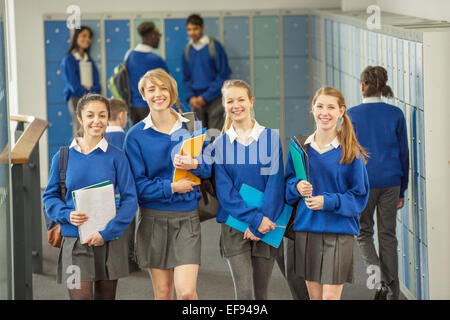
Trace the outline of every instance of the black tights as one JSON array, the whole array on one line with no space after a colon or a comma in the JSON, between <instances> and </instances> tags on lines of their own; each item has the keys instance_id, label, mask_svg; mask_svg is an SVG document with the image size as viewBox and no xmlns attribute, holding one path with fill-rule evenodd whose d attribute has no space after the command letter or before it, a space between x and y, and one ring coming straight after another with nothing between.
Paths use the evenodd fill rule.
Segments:
<instances>
[{"instance_id":1,"label":"black tights","mask_svg":"<svg viewBox=\"0 0 450 320\"><path fill-rule=\"evenodd\" d=\"M115 300L117 284L117 280L99 280L101 281L89 282L80 282L80 289L69 289L69 295L71 300Z\"/></svg>"}]
</instances>

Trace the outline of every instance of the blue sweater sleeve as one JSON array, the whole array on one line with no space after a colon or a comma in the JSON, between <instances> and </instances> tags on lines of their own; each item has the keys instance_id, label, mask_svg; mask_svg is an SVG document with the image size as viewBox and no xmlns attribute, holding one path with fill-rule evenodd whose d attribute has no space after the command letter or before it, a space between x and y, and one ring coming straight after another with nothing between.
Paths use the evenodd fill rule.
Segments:
<instances>
[{"instance_id":1,"label":"blue sweater sleeve","mask_svg":"<svg viewBox=\"0 0 450 320\"><path fill-rule=\"evenodd\" d=\"M120 195L120 206L116 215L108 224L104 230L99 233L106 242L121 236L126 228L133 219L138 208L137 202L136 189L132 173L127 159L124 153L121 152L120 155L115 162L116 180Z\"/></svg>"},{"instance_id":2,"label":"blue sweater sleeve","mask_svg":"<svg viewBox=\"0 0 450 320\"><path fill-rule=\"evenodd\" d=\"M399 198L404 198L404 193L408 186L409 178L409 152L407 136L406 122L402 113L396 131L399 144L399 154L401 165L403 175L402 176L400 188L400 193Z\"/></svg>"},{"instance_id":3,"label":"blue sweater sleeve","mask_svg":"<svg viewBox=\"0 0 450 320\"><path fill-rule=\"evenodd\" d=\"M215 61L216 71L217 69L216 77L209 85L208 90L202 94L203 99L208 103L211 102L219 96L221 95L221 89L225 80L229 77L230 71L226 54L222 46L219 42L214 40L215 42L216 54Z\"/></svg>"},{"instance_id":4,"label":"blue sweater sleeve","mask_svg":"<svg viewBox=\"0 0 450 320\"><path fill-rule=\"evenodd\" d=\"M185 93L186 100L189 101L190 99L191 98L195 96L192 87L192 82L193 82L192 78L192 74L189 66L187 61L186 60L183 51L182 60L183 80L183 86Z\"/></svg>"},{"instance_id":5,"label":"blue sweater sleeve","mask_svg":"<svg viewBox=\"0 0 450 320\"><path fill-rule=\"evenodd\" d=\"M143 155L138 140L129 134L126 135L124 146L124 150L128 158L135 181L138 198L142 201L150 201L158 199L170 199L172 195L171 181L167 179L161 179L160 177L156 177L153 179L149 179L146 175L146 170Z\"/></svg>"},{"instance_id":6,"label":"blue sweater sleeve","mask_svg":"<svg viewBox=\"0 0 450 320\"><path fill-rule=\"evenodd\" d=\"M359 215L359 213L363 211L366 205L369 195L369 183L368 176L365 165L360 154L359 157L354 160L346 174L345 180L346 178L350 187L345 193L330 193L324 192L323 196L324 198L323 211L341 215L347 217L351 217Z\"/></svg>"},{"instance_id":7,"label":"blue sweater sleeve","mask_svg":"<svg viewBox=\"0 0 450 320\"><path fill-rule=\"evenodd\" d=\"M285 184L285 198L287 203L292 206L296 204L301 198L302 197L299 193L296 187L297 185L301 180L297 178L296 177L295 171L291 154L289 151L286 165Z\"/></svg>"},{"instance_id":8,"label":"blue sweater sleeve","mask_svg":"<svg viewBox=\"0 0 450 320\"><path fill-rule=\"evenodd\" d=\"M224 165L216 163L214 166L214 170L216 186L216 191L219 203L223 210L238 220L247 223L254 228L258 228L263 218L263 213L256 207L248 207L247 205L240 195L233 182Z\"/></svg>"},{"instance_id":9,"label":"blue sweater sleeve","mask_svg":"<svg viewBox=\"0 0 450 320\"><path fill-rule=\"evenodd\" d=\"M51 220L63 224L70 223L70 213L75 209L68 206L61 199L61 191L59 183L60 178L59 171L59 150L54 156L52 160L52 164L50 170L48 183L43 195L43 202L47 213ZM70 197L72 195L68 195Z\"/></svg>"},{"instance_id":10,"label":"blue sweater sleeve","mask_svg":"<svg viewBox=\"0 0 450 320\"><path fill-rule=\"evenodd\" d=\"M89 91L82 86L80 80L80 75L79 66L77 61L71 54L66 56L63 60L61 65L63 73L64 79L65 92L69 90L69 97L72 96L77 97L81 97L89 92Z\"/></svg>"},{"instance_id":11,"label":"blue sweater sleeve","mask_svg":"<svg viewBox=\"0 0 450 320\"><path fill-rule=\"evenodd\" d=\"M260 210L263 216L269 218L272 222L276 221L282 212L284 207L284 172L283 155L281 146L281 142L277 136L278 142L278 150L272 150L271 157L270 168L263 168L268 169L267 172L261 172L261 174L270 174L266 184L264 192L262 204ZM265 236L257 230L262 220L258 220L259 216L255 216L254 222L250 224L250 230L255 236L260 237ZM276 144L272 144L272 148L276 148ZM272 140L273 142L273 135Z\"/></svg>"}]
</instances>

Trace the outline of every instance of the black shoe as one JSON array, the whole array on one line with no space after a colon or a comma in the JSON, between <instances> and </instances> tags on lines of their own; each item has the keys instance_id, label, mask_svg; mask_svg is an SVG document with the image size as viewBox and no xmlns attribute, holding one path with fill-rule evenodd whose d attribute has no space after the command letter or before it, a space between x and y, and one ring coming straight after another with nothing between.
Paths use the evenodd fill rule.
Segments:
<instances>
[{"instance_id":1,"label":"black shoe","mask_svg":"<svg viewBox=\"0 0 450 320\"><path fill-rule=\"evenodd\" d=\"M386 283L382 281L380 284L381 284L381 286L377 291L375 295L374 300L387 300L387 297L389 293L389 288L386 284Z\"/></svg>"}]
</instances>

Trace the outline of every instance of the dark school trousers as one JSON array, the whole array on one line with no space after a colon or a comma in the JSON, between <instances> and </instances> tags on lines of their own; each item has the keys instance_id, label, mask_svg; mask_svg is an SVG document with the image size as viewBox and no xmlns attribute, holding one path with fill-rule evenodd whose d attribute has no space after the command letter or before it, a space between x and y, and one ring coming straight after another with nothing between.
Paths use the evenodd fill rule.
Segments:
<instances>
[{"instance_id":1,"label":"dark school trousers","mask_svg":"<svg viewBox=\"0 0 450 320\"><path fill-rule=\"evenodd\" d=\"M208 129L213 129L222 130L224 123L225 117L225 113L224 108L222 104L222 96L219 96L214 100L206 104L203 108L197 109L191 106L191 107L195 114L198 119L202 122L202 126Z\"/></svg>"},{"instance_id":2,"label":"dark school trousers","mask_svg":"<svg viewBox=\"0 0 450 320\"><path fill-rule=\"evenodd\" d=\"M364 210L360 214L360 233L357 239L364 262L368 266L374 265L379 267L381 272L381 280L386 282L390 289L390 292L387 297L390 300L397 300L399 296L398 259L396 229L396 221L397 207L400 190L400 186L391 187L371 189L370 192L368 202ZM376 252L373 235L374 235L374 216L375 208L377 215L377 225L379 254Z\"/></svg>"}]
</instances>

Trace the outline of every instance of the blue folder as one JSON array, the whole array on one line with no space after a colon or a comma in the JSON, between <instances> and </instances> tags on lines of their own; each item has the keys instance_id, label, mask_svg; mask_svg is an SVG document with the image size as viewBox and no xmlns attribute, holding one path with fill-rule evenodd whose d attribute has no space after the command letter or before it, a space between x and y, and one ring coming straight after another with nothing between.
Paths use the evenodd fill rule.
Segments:
<instances>
[{"instance_id":1,"label":"blue folder","mask_svg":"<svg viewBox=\"0 0 450 320\"><path fill-rule=\"evenodd\" d=\"M290 205L285 204L282 212L278 219L275 222L276 226L275 229L270 231L264 235L260 240L274 247L278 248L280 245L282 240L293 209ZM241 196L246 203L250 207L260 207L262 203L264 193L248 185L243 184L239 192ZM235 229L244 233L248 227L248 223L246 223L236 219L230 215L229 216L225 224Z\"/></svg>"}]
</instances>

